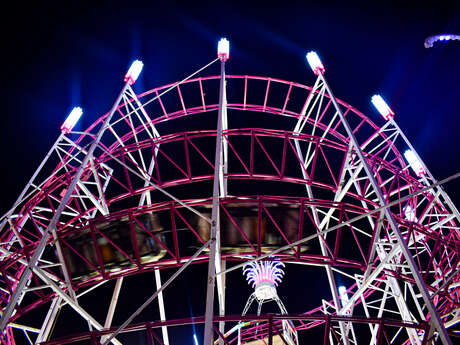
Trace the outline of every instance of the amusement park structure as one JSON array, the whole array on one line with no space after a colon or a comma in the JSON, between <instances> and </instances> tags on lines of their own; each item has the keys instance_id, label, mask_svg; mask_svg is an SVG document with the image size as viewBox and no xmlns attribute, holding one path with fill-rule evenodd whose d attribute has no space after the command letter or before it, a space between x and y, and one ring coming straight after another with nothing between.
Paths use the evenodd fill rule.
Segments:
<instances>
[{"instance_id":1,"label":"amusement park structure","mask_svg":"<svg viewBox=\"0 0 460 345\"><path fill-rule=\"evenodd\" d=\"M174 345L174 332L181 332L192 323L203 330L203 344L276 344L295 345L309 342L346 345L363 344L454 344L460 319L460 275L459 270L460 214L442 185L460 174L438 182L396 122L394 113L379 94L371 99L381 116L373 120L334 95L325 77L326 69L314 51L305 56L316 77L313 87L265 76L226 75L225 67L229 57L229 41L219 41L217 58L181 81L136 94L132 88L144 64L136 60L126 74L124 84L111 109L83 132L73 130L83 111L76 107L61 127L60 135L9 211L0 218L0 298L2 313L0 324L2 344L129 344L125 335L139 332L147 344ZM186 269L199 264L208 266L203 294L204 316L171 318L163 294L168 294L168 286ZM155 272L156 291L119 325L112 325L124 280L141 279L144 272ZM276 288L285 266L298 268L298 282L321 281L326 288L322 295L312 294L308 283L297 285L298 310L284 307ZM228 281L241 279L243 268L255 290L242 314L226 314ZM53 337L53 328L64 307L89 324L85 332L78 330L64 337ZM93 310L80 304L83 295L98 295L101 288L114 283L113 293L107 309L104 321L93 316ZM141 323L135 319L154 301L158 303L160 319ZM196 74L219 62L221 75L201 77ZM274 300L281 312L262 312L261 305ZM255 299L259 303L258 314L246 314ZM301 299L307 299L316 307L304 309ZM169 277L163 284L160 275L166 271Z\"/></svg>"}]
</instances>

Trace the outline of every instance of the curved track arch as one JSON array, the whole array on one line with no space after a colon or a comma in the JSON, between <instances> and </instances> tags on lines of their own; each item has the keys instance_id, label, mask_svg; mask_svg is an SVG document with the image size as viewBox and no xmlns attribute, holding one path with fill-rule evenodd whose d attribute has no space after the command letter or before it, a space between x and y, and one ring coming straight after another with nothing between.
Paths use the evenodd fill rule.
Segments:
<instances>
[{"instance_id":1,"label":"curved track arch","mask_svg":"<svg viewBox=\"0 0 460 345\"><path fill-rule=\"evenodd\" d=\"M427 336L428 313L392 233L388 221L381 217L380 204L327 90L317 81L313 87L268 77L226 76L228 123L223 132L224 169L221 177L228 189L219 202L222 240L222 258L228 265L264 255L278 248L291 246L270 256L306 267L327 267L346 284L354 306L344 311L332 301L318 300L317 308L296 311L295 326L299 332L321 326L334 330L330 315L340 327L359 321L368 324L369 340L376 336L378 325L393 325L386 337L395 337L398 342L416 342L413 335ZM55 234L50 240L40 262L40 271L67 293L85 291L109 280L153 270L180 267L209 237L209 228L198 214L210 217L216 136L215 115L219 107L218 95L220 75L166 85L135 96L131 89L126 93L62 215ZM459 305L459 291L448 287L460 280L458 273L459 224L454 212L438 191L426 188L429 182L417 176L405 162L401 153L406 147L402 137L388 122L378 125L347 103L337 100L338 106L347 120L376 179L428 289L433 295L433 301L445 324L454 323ZM60 201L107 115L103 115L74 141L63 135L52 156L32 187L16 206L1 234L3 258L1 263L2 281L1 304L6 304ZM57 296L56 290L42 282L43 277L35 272L11 321L19 325L31 315L39 315ZM247 330L248 339L260 338L266 333L253 327ZM194 259L198 263L208 261L208 253L204 251ZM10 326L6 338L12 345L15 331ZM56 241L61 249L63 262L56 258ZM371 310L376 303L383 305L378 312ZM103 333L91 333L86 339L93 339ZM152 331L152 325L138 328ZM178 198L173 201L164 190ZM336 338L344 337L342 328Z\"/></svg>"}]
</instances>

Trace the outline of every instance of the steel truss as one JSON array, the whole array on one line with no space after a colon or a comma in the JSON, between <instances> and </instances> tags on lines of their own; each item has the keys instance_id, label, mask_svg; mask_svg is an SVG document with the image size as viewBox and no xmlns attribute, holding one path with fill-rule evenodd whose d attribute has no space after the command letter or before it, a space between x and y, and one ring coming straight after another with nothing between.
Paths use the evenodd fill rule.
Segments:
<instances>
[{"instance_id":1,"label":"steel truss","mask_svg":"<svg viewBox=\"0 0 460 345\"><path fill-rule=\"evenodd\" d=\"M217 341L222 339L225 344L237 344L237 334L229 332L225 334L221 333L218 328L218 323L224 321L229 324L240 322L247 324L257 324L257 326L246 329L240 333L245 343L257 340L264 341L268 344L272 338L268 335L278 335L282 337L282 320L288 320L303 326L297 328L302 333L307 334L313 329L317 330L322 333L326 344L330 339L340 342L340 336L335 329L340 322L347 322L358 326L377 325L380 330L375 343L378 345L383 344L391 344L391 335L394 328L406 328L415 329L425 333L425 337L421 343L426 344L428 340L428 324L424 322L416 324L393 319L375 318L365 318L356 316L313 314L309 315L301 314L264 314L260 315L228 315L224 317L215 317L213 321L213 330ZM126 327L123 332L144 332L146 344L162 343L159 336L160 328L166 326L175 328L193 323L198 325L204 323L204 317L198 317L159 322L149 322L133 324ZM42 344L46 345L70 344L78 341L86 341L90 344L98 344L97 339L104 335L112 333L114 329L81 333ZM283 343L287 344L286 340L282 339Z\"/></svg>"},{"instance_id":2,"label":"steel truss","mask_svg":"<svg viewBox=\"0 0 460 345\"><path fill-rule=\"evenodd\" d=\"M393 118L379 126L350 105L335 98L321 73L312 87L273 78L225 75L225 63L221 61L221 76L190 78L136 95L127 82L111 110L73 140L70 135L61 134L11 209L1 219L1 292L3 340L11 345L20 331L33 343L57 344L85 339L92 343L120 343L114 335L132 329L145 331L151 344L155 341L168 345L168 328L191 320L169 321L162 297L166 284L161 285L159 270L178 267L177 276L190 263L209 262L206 318L197 318L193 322L205 322L205 344L220 337L220 343L231 344L233 340L222 335L233 320L265 320L245 329L246 341L267 338L269 344L283 317L295 320L295 330L300 331L323 327L325 344L396 343L424 344L439 339L445 344L451 344L448 332L459 321L458 255L460 217L454 204L423 163L426 174L419 178L408 166L400 152L406 148L414 149ZM225 269L230 263L262 258L270 254L279 260L300 265L324 267L331 295L318 301L318 307L298 315L278 315L225 317L225 282L232 269ZM162 321L138 325L111 326L123 280L145 271L156 271L157 292L148 299L147 304L158 296ZM48 342L59 309L69 305L90 324L88 333ZM117 279L105 322L97 321L77 303L82 294L98 292L97 287L112 279ZM27 316L38 312L44 304L50 306L39 329L26 324ZM122 245L107 224L123 224L129 245ZM201 128L180 130L180 120L193 119ZM218 290L219 316L213 316L215 278ZM338 294L337 279L347 282L347 298ZM267 121L256 126L244 123L254 114ZM80 237L90 243L91 255L78 243ZM142 248L138 239L140 232L144 243L150 243L155 252ZM144 217L162 222L157 228L147 225ZM248 232L247 219L255 219L255 232ZM216 111L220 120L216 131L214 123ZM163 330L161 338L154 333L159 326ZM407 204L415 211L408 218ZM106 258L108 248L114 256ZM210 115L213 121L200 120Z\"/></svg>"}]
</instances>

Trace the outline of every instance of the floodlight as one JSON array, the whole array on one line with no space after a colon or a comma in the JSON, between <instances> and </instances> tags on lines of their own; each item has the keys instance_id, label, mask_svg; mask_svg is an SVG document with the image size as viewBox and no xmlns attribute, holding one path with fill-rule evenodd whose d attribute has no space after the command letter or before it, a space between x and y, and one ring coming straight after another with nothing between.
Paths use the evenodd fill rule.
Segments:
<instances>
[{"instance_id":1,"label":"floodlight","mask_svg":"<svg viewBox=\"0 0 460 345\"><path fill-rule=\"evenodd\" d=\"M220 60L225 62L225 61L229 59L229 42L226 38L222 38L218 43L218 56Z\"/></svg>"},{"instance_id":2,"label":"floodlight","mask_svg":"<svg viewBox=\"0 0 460 345\"><path fill-rule=\"evenodd\" d=\"M323 74L325 71L325 69L319 57L316 52L312 51L310 51L306 56L308 62L315 75Z\"/></svg>"},{"instance_id":3,"label":"floodlight","mask_svg":"<svg viewBox=\"0 0 460 345\"><path fill-rule=\"evenodd\" d=\"M389 120L394 117L394 113L384 100L380 95L376 95L372 96L371 101L380 114L387 120Z\"/></svg>"},{"instance_id":4,"label":"floodlight","mask_svg":"<svg viewBox=\"0 0 460 345\"><path fill-rule=\"evenodd\" d=\"M67 134L72 131L73 128L80 118L83 112L81 107L74 107L73 109L64 122L61 126L61 129L62 133Z\"/></svg>"},{"instance_id":5,"label":"floodlight","mask_svg":"<svg viewBox=\"0 0 460 345\"><path fill-rule=\"evenodd\" d=\"M404 152L404 156L416 175L419 177L426 173L421 163L418 159L414 152L411 150L407 150Z\"/></svg>"},{"instance_id":6,"label":"floodlight","mask_svg":"<svg viewBox=\"0 0 460 345\"><path fill-rule=\"evenodd\" d=\"M136 81L143 68L143 62L139 60L135 60L131 65L128 71L125 76L124 81L130 83L128 84L133 85Z\"/></svg>"},{"instance_id":7,"label":"floodlight","mask_svg":"<svg viewBox=\"0 0 460 345\"><path fill-rule=\"evenodd\" d=\"M339 286L338 289L340 299L343 307L346 305L349 300L346 287L344 286Z\"/></svg>"}]
</instances>

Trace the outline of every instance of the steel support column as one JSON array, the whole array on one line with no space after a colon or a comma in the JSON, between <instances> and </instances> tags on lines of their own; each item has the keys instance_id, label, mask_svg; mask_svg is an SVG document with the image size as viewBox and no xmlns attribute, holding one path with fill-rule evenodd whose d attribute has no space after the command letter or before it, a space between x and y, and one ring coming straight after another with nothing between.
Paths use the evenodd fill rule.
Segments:
<instances>
[{"instance_id":1,"label":"steel support column","mask_svg":"<svg viewBox=\"0 0 460 345\"><path fill-rule=\"evenodd\" d=\"M166 319L164 303L163 297L163 293L161 291L158 295L158 302L160 315L160 319L161 321L165 321ZM162 332L163 342L165 345L169 345L169 339L168 335L167 326L162 326L161 328ZM155 279L157 291L161 288L161 281L160 270L156 268L155 273Z\"/></svg>"},{"instance_id":2,"label":"steel support column","mask_svg":"<svg viewBox=\"0 0 460 345\"><path fill-rule=\"evenodd\" d=\"M109 307L104 325L104 329L107 329L111 327L112 322L118 300L119 295L123 281L123 277L116 279L116 283L114 289ZM104 342L107 337L108 336L104 336L101 338L101 342Z\"/></svg>"},{"instance_id":3,"label":"steel support column","mask_svg":"<svg viewBox=\"0 0 460 345\"><path fill-rule=\"evenodd\" d=\"M221 172L222 152L223 126L222 122L225 94L225 61L221 60L220 90L219 99L219 104L216 139L216 145L213 188L211 225L210 248L207 282L206 302L205 321L204 340L203 345L213 345L213 327L212 327L214 312L214 294L216 275L216 261L218 258L220 266L220 231L219 208L219 190L220 186L219 179Z\"/></svg>"},{"instance_id":4,"label":"steel support column","mask_svg":"<svg viewBox=\"0 0 460 345\"><path fill-rule=\"evenodd\" d=\"M294 133L300 133L308 119L312 110L309 106L314 96L315 91L320 87L324 85L320 85L320 78L318 77L312 90L308 96L305 105L302 110L298 121L294 129ZM340 302L334 275L330 266L325 264L326 273L335 308L339 312L340 310ZM306 155L304 160L303 155L299 142L296 138L294 141L297 154L300 160L302 176L306 180L310 179L306 171L307 165L308 152ZM316 207L312 206L312 212L315 224L319 231L322 230L318 213ZM341 332L344 345L348 345L349 343L344 322L339 322ZM325 243L325 240L321 235L318 238L322 255L329 258ZM312 189L309 184L305 184L308 197L314 200ZM324 95L322 91L320 95Z\"/></svg>"},{"instance_id":5,"label":"steel support column","mask_svg":"<svg viewBox=\"0 0 460 345\"><path fill-rule=\"evenodd\" d=\"M410 270L421 293L430 314L433 325L438 331L444 345L452 345L452 342L432 302L427 288L420 273L417 268L414 260L405 242L401 232L389 208L384 208L385 217L386 217L394 233L401 248L403 254L410 268ZM319 72L319 76L324 83L328 93L340 117L342 123L347 133L349 138L355 149L358 156L362 163L373 188L379 200L380 205L384 206L387 204L378 184L368 163L352 130L342 112L323 74Z\"/></svg>"},{"instance_id":6,"label":"steel support column","mask_svg":"<svg viewBox=\"0 0 460 345\"><path fill-rule=\"evenodd\" d=\"M8 321L12 314L27 282L31 276L33 268L37 265L37 263L40 258L53 231L56 231L56 227L60 217L71 197L74 191L76 186L79 181L91 158L105 131L108 126L113 115L117 109L125 91L128 87L130 83L126 82L105 120L98 132L86 155L71 182L59 206L56 210L51 220L31 258L27 267L24 271L7 305L0 321L0 333L3 333Z\"/></svg>"},{"instance_id":7,"label":"steel support column","mask_svg":"<svg viewBox=\"0 0 460 345\"><path fill-rule=\"evenodd\" d=\"M37 344L45 341L48 340L49 336L54 324L57 315L61 306L62 301L62 297L55 297L52 302L41 328L38 336L35 343Z\"/></svg>"}]
</instances>

